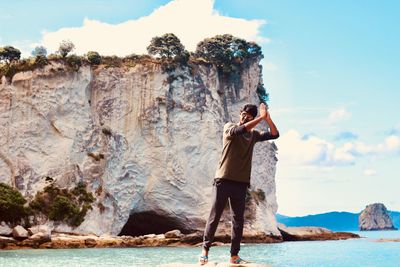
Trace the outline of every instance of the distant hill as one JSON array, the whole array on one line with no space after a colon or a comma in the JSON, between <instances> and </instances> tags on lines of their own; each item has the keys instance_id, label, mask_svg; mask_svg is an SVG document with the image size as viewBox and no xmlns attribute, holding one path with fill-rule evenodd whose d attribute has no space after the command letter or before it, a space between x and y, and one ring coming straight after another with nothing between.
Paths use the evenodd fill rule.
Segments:
<instances>
[{"instance_id":1,"label":"distant hill","mask_svg":"<svg viewBox=\"0 0 400 267\"><path fill-rule=\"evenodd\" d=\"M393 211L389 211L389 213L393 221L394 226L398 229L400 229L400 212Z\"/></svg>"},{"instance_id":2,"label":"distant hill","mask_svg":"<svg viewBox=\"0 0 400 267\"><path fill-rule=\"evenodd\" d=\"M329 212L327 213L317 214L298 217L291 217L279 214L276 215L276 218L279 223L283 223L287 226L315 226L327 228L334 231L358 231L358 221L359 213L341 212ZM400 212L393 211L389 211L392 218L394 224L396 228L400 229Z\"/></svg>"}]
</instances>

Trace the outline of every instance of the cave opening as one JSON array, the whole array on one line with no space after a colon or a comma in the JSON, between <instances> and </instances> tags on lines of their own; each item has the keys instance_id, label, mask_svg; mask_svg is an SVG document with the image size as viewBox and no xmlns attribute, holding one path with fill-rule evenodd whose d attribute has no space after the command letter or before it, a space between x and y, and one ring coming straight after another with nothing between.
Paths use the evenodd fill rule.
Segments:
<instances>
[{"instance_id":1,"label":"cave opening","mask_svg":"<svg viewBox=\"0 0 400 267\"><path fill-rule=\"evenodd\" d=\"M119 236L125 235L130 236L139 236L149 234L161 234L165 233L169 231L178 229L185 234L190 232L184 227L183 223L176 218L159 214L153 211L145 211L131 214L128 220L124 226L119 234Z\"/></svg>"}]
</instances>

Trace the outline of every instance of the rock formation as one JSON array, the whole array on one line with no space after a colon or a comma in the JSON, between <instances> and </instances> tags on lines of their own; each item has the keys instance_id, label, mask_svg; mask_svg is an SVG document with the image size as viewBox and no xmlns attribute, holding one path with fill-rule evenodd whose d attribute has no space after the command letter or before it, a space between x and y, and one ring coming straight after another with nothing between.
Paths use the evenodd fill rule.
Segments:
<instances>
[{"instance_id":1,"label":"rock formation","mask_svg":"<svg viewBox=\"0 0 400 267\"><path fill-rule=\"evenodd\" d=\"M19 225L15 227L14 226L12 234L15 239L24 239L28 238L29 234L28 236L28 231L21 226Z\"/></svg>"},{"instance_id":2,"label":"rock formation","mask_svg":"<svg viewBox=\"0 0 400 267\"><path fill-rule=\"evenodd\" d=\"M359 228L361 231L382 230L397 230L394 225L384 204L380 203L374 203L376 204L371 204L366 207L360 214L359 219Z\"/></svg>"},{"instance_id":3,"label":"rock formation","mask_svg":"<svg viewBox=\"0 0 400 267\"><path fill-rule=\"evenodd\" d=\"M8 226L3 220L0 225L0 236L8 236L12 234L13 230L13 229Z\"/></svg>"},{"instance_id":4,"label":"rock formation","mask_svg":"<svg viewBox=\"0 0 400 267\"><path fill-rule=\"evenodd\" d=\"M159 62L148 60L132 66L111 67L82 65L78 70L69 69L63 62L53 61L42 69L17 73L10 82L3 78L0 87L0 181L16 187L29 201L52 180L60 188L71 188L83 180L96 199L81 225L77 228L36 218L35 224L45 224L53 231L98 235L109 234L142 235L148 233L162 233L175 229L187 233L203 229L209 210L212 181L222 147L222 129L225 122L238 120L239 108L247 102L258 103L257 88L261 81L261 68L257 60L250 61L242 70L240 76L233 80L223 76L212 65L196 64L165 73ZM251 191L245 233L261 233L280 236L275 219L277 207L275 192L276 147L273 143L265 142L255 146ZM220 230L229 232L229 218L225 215Z\"/></svg>"},{"instance_id":5,"label":"rock formation","mask_svg":"<svg viewBox=\"0 0 400 267\"><path fill-rule=\"evenodd\" d=\"M334 232L326 228L309 226L307 227L288 227L283 224L278 224L278 228L281 233L282 237L284 241L306 241L329 240L340 240L352 238L359 238L359 235L348 232Z\"/></svg>"}]
</instances>

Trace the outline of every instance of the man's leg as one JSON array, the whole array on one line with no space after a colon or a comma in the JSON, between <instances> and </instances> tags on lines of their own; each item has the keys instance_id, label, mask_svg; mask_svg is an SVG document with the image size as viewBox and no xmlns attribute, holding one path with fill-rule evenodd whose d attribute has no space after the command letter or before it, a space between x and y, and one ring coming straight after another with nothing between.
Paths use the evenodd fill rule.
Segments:
<instances>
[{"instance_id":1,"label":"man's leg","mask_svg":"<svg viewBox=\"0 0 400 267\"><path fill-rule=\"evenodd\" d=\"M226 189L227 184L223 182L216 182L213 187L213 193L212 206L209 218L206 224L205 230L203 238L203 246L204 250L208 251L213 241L214 237L219 221L227 202L228 197L228 193Z\"/></svg>"},{"instance_id":2,"label":"man's leg","mask_svg":"<svg viewBox=\"0 0 400 267\"><path fill-rule=\"evenodd\" d=\"M235 193L230 196L229 199L231 211L232 218L231 249L231 257L238 255L240 248L240 243L242 238L243 232L244 219L245 201L247 188L246 184L239 184L235 186Z\"/></svg>"}]
</instances>

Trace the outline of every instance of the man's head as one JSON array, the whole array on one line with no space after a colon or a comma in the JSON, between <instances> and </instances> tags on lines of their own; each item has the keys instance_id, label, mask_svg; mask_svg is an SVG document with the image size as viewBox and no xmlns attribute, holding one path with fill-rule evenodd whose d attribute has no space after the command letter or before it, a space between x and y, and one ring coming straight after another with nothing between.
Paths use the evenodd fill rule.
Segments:
<instances>
[{"instance_id":1,"label":"man's head","mask_svg":"<svg viewBox=\"0 0 400 267\"><path fill-rule=\"evenodd\" d=\"M240 118L240 125L244 124L245 123L254 119L257 115L257 106L256 106L252 104L247 104L241 109Z\"/></svg>"}]
</instances>

